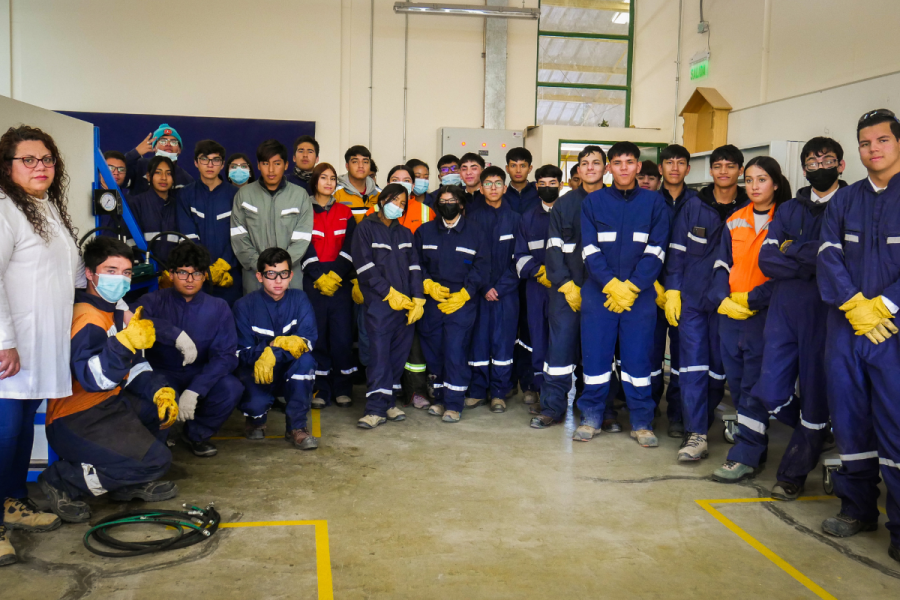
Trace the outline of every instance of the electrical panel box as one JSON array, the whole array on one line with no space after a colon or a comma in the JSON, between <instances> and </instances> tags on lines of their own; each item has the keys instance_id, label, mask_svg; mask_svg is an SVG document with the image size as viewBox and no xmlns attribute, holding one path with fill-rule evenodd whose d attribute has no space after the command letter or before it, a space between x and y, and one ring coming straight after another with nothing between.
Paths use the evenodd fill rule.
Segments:
<instances>
[{"instance_id":1,"label":"electrical panel box","mask_svg":"<svg viewBox=\"0 0 900 600\"><path fill-rule=\"evenodd\" d=\"M438 157L449 154L459 157L470 152L480 155L488 166L492 165L505 166L506 162L506 154L511 148L524 147L524 136L521 130L502 130L475 128L439 128L437 132L437 145Z\"/></svg>"}]
</instances>

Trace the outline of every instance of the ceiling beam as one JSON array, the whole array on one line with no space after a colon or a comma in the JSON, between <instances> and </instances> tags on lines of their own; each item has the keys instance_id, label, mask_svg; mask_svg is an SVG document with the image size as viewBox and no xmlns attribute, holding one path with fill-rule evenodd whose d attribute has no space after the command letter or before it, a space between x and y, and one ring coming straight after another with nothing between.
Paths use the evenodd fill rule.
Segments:
<instances>
[{"instance_id":1,"label":"ceiling beam","mask_svg":"<svg viewBox=\"0 0 900 600\"><path fill-rule=\"evenodd\" d=\"M541 5L548 5L571 8L602 10L613 11L628 13L630 9L630 3L621 1L583 0L542 0Z\"/></svg>"}]
</instances>

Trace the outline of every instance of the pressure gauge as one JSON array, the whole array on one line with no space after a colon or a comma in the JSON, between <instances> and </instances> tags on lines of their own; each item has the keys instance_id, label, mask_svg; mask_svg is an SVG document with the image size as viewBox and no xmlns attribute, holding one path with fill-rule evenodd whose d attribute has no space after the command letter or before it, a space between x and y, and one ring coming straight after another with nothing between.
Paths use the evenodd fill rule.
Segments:
<instances>
[{"instance_id":1,"label":"pressure gauge","mask_svg":"<svg viewBox=\"0 0 900 600\"><path fill-rule=\"evenodd\" d=\"M95 215L113 215L122 213L120 199L117 191L111 190L98 189L94 191L93 200Z\"/></svg>"}]
</instances>

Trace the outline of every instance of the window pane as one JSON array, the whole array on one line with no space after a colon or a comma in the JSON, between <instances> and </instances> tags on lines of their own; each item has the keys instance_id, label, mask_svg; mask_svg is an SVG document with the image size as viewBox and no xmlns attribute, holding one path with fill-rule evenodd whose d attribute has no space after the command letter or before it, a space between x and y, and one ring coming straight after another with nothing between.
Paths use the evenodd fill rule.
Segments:
<instances>
[{"instance_id":1,"label":"window pane","mask_svg":"<svg viewBox=\"0 0 900 600\"><path fill-rule=\"evenodd\" d=\"M541 7L540 29L546 31L554 31L627 35L629 28L629 1L575 0L542 0Z\"/></svg>"},{"instance_id":2,"label":"window pane","mask_svg":"<svg viewBox=\"0 0 900 600\"><path fill-rule=\"evenodd\" d=\"M625 115L626 91L606 90L555 88L538 86L537 123L541 125L553 125L625 127Z\"/></svg>"},{"instance_id":3,"label":"window pane","mask_svg":"<svg viewBox=\"0 0 900 600\"><path fill-rule=\"evenodd\" d=\"M624 41L615 41L539 36L539 61L538 81L543 82L625 86L627 82L628 44Z\"/></svg>"}]
</instances>

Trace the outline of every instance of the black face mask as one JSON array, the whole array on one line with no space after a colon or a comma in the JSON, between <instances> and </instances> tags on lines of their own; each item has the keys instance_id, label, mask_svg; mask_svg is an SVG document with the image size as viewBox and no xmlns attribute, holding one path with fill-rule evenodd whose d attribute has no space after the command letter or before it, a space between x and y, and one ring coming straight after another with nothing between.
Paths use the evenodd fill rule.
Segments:
<instances>
[{"instance_id":1,"label":"black face mask","mask_svg":"<svg viewBox=\"0 0 900 600\"><path fill-rule=\"evenodd\" d=\"M548 187L538 187L537 190L539 198L544 202L549 204L554 202L559 196L559 188L547 186Z\"/></svg>"},{"instance_id":2,"label":"black face mask","mask_svg":"<svg viewBox=\"0 0 900 600\"><path fill-rule=\"evenodd\" d=\"M837 166L832 168L820 168L816 170L806 172L806 178L814 189L820 192L824 192L831 188L837 180L839 175Z\"/></svg>"},{"instance_id":3,"label":"black face mask","mask_svg":"<svg viewBox=\"0 0 900 600\"><path fill-rule=\"evenodd\" d=\"M437 205L437 211L445 220L449 221L455 219L460 213L461 209L459 203L439 203Z\"/></svg>"}]
</instances>

